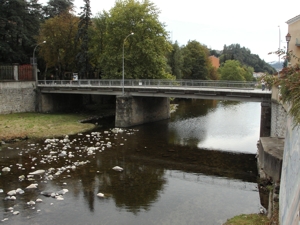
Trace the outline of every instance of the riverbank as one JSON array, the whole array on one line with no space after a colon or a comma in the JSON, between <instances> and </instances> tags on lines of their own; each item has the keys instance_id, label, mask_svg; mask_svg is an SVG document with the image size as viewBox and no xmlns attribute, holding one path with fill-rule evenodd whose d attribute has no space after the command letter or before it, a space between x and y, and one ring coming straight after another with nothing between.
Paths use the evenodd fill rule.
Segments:
<instances>
[{"instance_id":1,"label":"riverbank","mask_svg":"<svg viewBox=\"0 0 300 225\"><path fill-rule=\"evenodd\" d=\"M96 125L89 123L81 123L81 121L89 117L89 115L83 114L57 114L59 113L53 114L29 113L17 113L13 114L8 114L0 115L0 142L9 142L27 139L38 138L51 138L60 136L73 134L93 129Z\"/></svg>"}]
</instances>

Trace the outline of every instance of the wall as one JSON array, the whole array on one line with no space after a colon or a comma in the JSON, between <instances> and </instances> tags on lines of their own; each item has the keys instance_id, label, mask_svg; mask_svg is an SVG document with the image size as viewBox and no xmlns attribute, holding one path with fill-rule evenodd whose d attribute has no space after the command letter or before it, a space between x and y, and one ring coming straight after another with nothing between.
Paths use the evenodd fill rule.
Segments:
<instances>
[{"instance_id":1,"label":"wall","mask_svg":"<svg viewBox=\"0 0 300 225\"><path fill-rule=\"evenodd\" d=\"M6 114L20 112L34 112L35 110L35 106L36 100L35 93L34 88L35 90L35 82L31 81L26 81L28 82L0 82L0 114Z\"/></svg>"},{"instance_id":2,"label":"wall","mask_svg":"<svg viewBox=\"0 0 300 225\"><path fill-rule=\"evenodd\" d=\"M116 112L115 127L128 127L141 124L167 119L170 117L170 109L169 104L170 106L169 98L157 97L143 97L121 96L117 96L116 103Z\"/></svg>"},{"instance_id":3,"label":"wall","mask_svg":"<svg viewBox=\"0 0 300 225\"><path fill-rule=\"evenodd\" d=\"M300 55L300 29L299 30L300 24L300 15L299 15L287 21L288 27L288 31L291 36L291 39L288 47L290 52L291 49L294 55L295 54L299 59ZM298 63L298 59L292 57L290 58L290 62L293 66L294 65L297 63ZM299 46L296 46L297 43Z\"/></svg>"},{"instance_id":4,"label":"wall","mask_svg":"<svg viewBox=\"0 0 300 225\"><path fill-rule=\"evenodd\" d=\"M300 223L300 186L300 130L300 126L294 127L292 119L288 116L287 124L287 128L286 132L284 150L281 180L280 186L279 205L279 219L281 225L299 225Z\"/></svg>"}]
</instances>

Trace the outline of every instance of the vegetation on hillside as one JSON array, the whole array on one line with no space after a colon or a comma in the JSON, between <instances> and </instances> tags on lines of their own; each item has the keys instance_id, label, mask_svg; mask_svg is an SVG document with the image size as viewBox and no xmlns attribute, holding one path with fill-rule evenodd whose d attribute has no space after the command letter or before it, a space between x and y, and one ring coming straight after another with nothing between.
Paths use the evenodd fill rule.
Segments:
<instances>
[{"instance_id":1,"label":"vegetation on hillside","mask_svg":"<svg viewBox=\"0 0 300 225\"><path fill-rule=\"evenodd\" d=\"M228 60L236 60L240 62L241 64L249 67L253 67L254 71L257 72L263 72L267 73L272 74L276 73L276 70L271 66L263 60L260 59L258 55L254 54L253 53L252 55L250 50L244 47L242 47L238 44L232 44L228 46L224 45L224 47L222 53L220 57L220 64L224 63Z\"/></svg>"}]
</instances>

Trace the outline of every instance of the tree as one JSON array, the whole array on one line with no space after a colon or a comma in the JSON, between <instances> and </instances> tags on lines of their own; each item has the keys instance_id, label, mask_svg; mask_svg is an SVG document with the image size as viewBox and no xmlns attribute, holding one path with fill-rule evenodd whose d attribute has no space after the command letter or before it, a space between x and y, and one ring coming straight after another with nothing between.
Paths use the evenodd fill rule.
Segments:
<instances>
[{"instance_id":1,"label":"tree","mask_svg":"<svg viewBox=\"0 0 300 225\"><path fill-rule=\"evenodd\" d=\"M15 0L5 1L1 0L0 3L0 61L3 63L30 63L30 58L32 55L33 50L36 43L34 36L38 34L39 27L41 15L41 5L37 3L37 0L32 0L28 1L22 0Z\"/></svg>"},{"instance_id":2,"label":"tree","mask_svg":"<svg viewBox=\"0 0 300 225\"><path fill-rule=\"evenodd\" d=\"M252 55L250 50L244 47L242 47L238 44L233 44L228 46L224 45L222 54L220 57L220 64L224 63L228 60L237 60L243 65L253 67L255 72L264 72L272 74L276 72L276 70L271 66L263 60L260 59L258 55L254 54L253 53Z\"/></svg>"},{"instance_id":3,"label":"tree","mask_svg":"<svg viewBox=\"0 0 300 225\"><path fill-rule=\"evenodd\" d=\"M68 72L76 71L76 67L77 68L75 59L78 52L78 47L76 44L76 37L78 30L79 18L68 12L65 12L53 18L46 20L44 24L42 24L40 33L38 38L39 42L46 41L46 44L40 46L40 54L46 62L47 68L52 68L55 70L56 76L61 79L65 79L64 74Z\"/></svg>"},{"instance_id":4,"label":"tree","mask_svg":"<svg viewBox=\"0 0 300 225\"><path fill-rule=\"evenodd\" d=\"M93 48L93 55L98 58L104 78L122 78L122 71L123 51L124 49L125 78L142 78L146 79L157 78L166 78L168 75L165 70L167 64L166 55L172 48L171 44L167 41L168 34L165 29L165 25L158 20L159 11L150 1L146 0L141 3L135 0L124 0L126 1L117 0L114 7L108 12L102 11L95 20L95 27L98 31L93 33L101 35L93 38L93 42L97 41L99 45ZM98 54L94 50L101 48ZM128 36L132 31L134 35Z\"/></svg>"},{"instance_id":5,"label":"tree","mask_svg":"<svg viewBox=\"0 0 300 225\"><path fill-rule=\"evenodd\" d=\"M48 19L60 15L60 14L73 9L74 6L73 1L75 0L49 0L47 5L43 7L44 15L44 17Z\"/></svg>"},{"instance_id":6,"label":"tree","mask_svg":"<svg viewBox=\"0 0 300 225\"><path fill-rule=\"evenodd\" d=\"M177 78L175 79L181 79L182 77L183 56L182 53L181 49L179 46L177 41L173 44L172 45L173 49L172 50L167 56L168 60L168 65L170 66L172 75L173 75Z\"/></svg>"},{"instance_id":7,"label":"tree","mask_svg":"<svg viewBox=\"0 0 300 225\"><path fill-rule=\"evenodd\" d=\"M208 67L211 63L208 58L209 53L207 48L198 42L194 40L195 41L189 41L186 46L182 48L183 54L183 78L186 79L201 79L203 80L208 79L209 71Z\"/></svg>"},{"instance_id":8,"label":"tree","mask_svg":"<svg viewBox=\"0 0 300 225\"><path fill-rule=\"evenodd\" d=\"M83 10L80 14L80 20L78 26L77 40L81 43L80 50L76 57L78 64L79 72L79 77L92 78L88 76L91 69L91 67L89 61L88 53L89 47L88 48L89 42L89 28L91 24L91 20L90 15L91 17L90 1L88 0L84 0L85 2L85 6L80 8Z\"/></svg>"},{"instance_id":9,"label":"tree","mask_svg":"<svg viewBox=\"0 0 300 225\"><path fill-rule=\"evenodd\" d=\"M241 81L245 81L246 80L244 76L245 71L241 66L240 62L236 60L228 60L219 68L219 72L221 76L221 80Z\"/></svg>"}]
</instances>

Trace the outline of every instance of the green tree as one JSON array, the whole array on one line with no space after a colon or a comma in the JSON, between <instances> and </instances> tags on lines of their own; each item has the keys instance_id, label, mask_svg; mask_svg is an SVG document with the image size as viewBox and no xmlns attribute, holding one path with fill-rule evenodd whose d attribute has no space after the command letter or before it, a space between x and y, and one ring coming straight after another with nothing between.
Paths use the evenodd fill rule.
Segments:
<instances>
[{"instance_id":1,"label":"green tree","mask_svg":"<svg viewBox=\"0 0 300 225\"><path fill-rule=\"evenodd\" d=\"M65 72L75 72L77 68L76 63L76 56L79 50L76 44L76 37L78 30L79 18L68 12L65 12L53 18L46 20L44 24L41 25L40 33L38 38L39 42L46 41L46 44L40 46L40 54L46 62L47 68L52 69L55 71L57 78L66 79Z\"/></svg>"},{"instance_id":2,"label":"green tree","mask_svg":"<svg viewBox=\"0 0 300 225\"><path fill-rule=\"evenodd\" d=\"M157 78L167 78L168 76L165 70L167 64L166 55L172 48L171 44L167 41L168 34L165 29L165 25L158 20L159 11L154 4L147 0L143 1L142 3L135 0L127 0L123 1L117 0L114 7L108 12L102 11L95 20L95 28L99 30L93 32L100 35L93 38L93 43L97 42L99 45L93 47L92 55L97 58L100 64L103 78L122 78L122 71L123 49L124 51L125 78L142 78L146 79ZM94 51L101 48L98 54ZM127 36L133 32L135 35Z\"/></svg>"},{"instance_id":3,"label":"green tree","mask_svg":"<svg viewBox=\"0 0 300 225\"><path fill-rule=\"evenodd\" d=\"M244 76L245 73L245 69L241 66L240 62L236 60L228 60L219 68L219 72L221 76L221 80L241 81L245 81L246 80Z\"/></svg>"},{"instance_id":4,"label":"green tree","mask_svg":"<svg viewBox=\"0 0 300 225\"><path fill-rule=\"evenodd\" d=\"M0 63L30 63L30 58L32 54L36 42L34 38L38 33L41 15L41 5L35 0L26 1L24 0L13 0L7 1L1 0L0 3Z\"/></svg>"},{"instance_id":5,"label":"green tree","mask_svg":"<svg viewBox=\"0 0 300 225\"><path fill-rule=\"evenodd\" d=\"M84 7L81 7L82 11L83 10L80 14L80 20L78 26L78 30L77 39L80 43L80 51L77 55L76 57L78 64L79 72L79 76L82 78L93 78L91 77L90 76L91 66L89 61L89 57L88 53L89 49L89 28L91 24L91 16L90 1L88 0L84 0L85 4Z\"/></svg>"},{"instance_id":6,"label":"green tree","mask_svg":"<svg viewBox=\"0 0 300 225\"><path fill-rule=\"evenodd\" d=\"M179 46L177 41L173 44L172 45L173 49L172 51L168 53L167 57L168 61L168 65L169 65L171 70L171 74L175 76L177 80L182 78L183 57L182 52L180 47Z\"/></svg>"},{"instance_id":7,"label":"green tree","mask_svg":"<svg viewBox=\"0 0 300 225\"><path fill-rule=\"evenodd\" d=\"M211 63L208 58L209 52L207 48L198 42L194 40L195 41L189 41L186 46L182 48L183 56L183 78L186 79L201 79L203 80L208 79L209 75L209 67Z\"/></svg>"},{"instance_id":8,"label":"green tree","mask_svg":"<svg viewBox=\"0 0 300 225\"><path fill-rule=\"evenodd\" d=\"M43 7L44 17L48 19L57 16L66 11L72 10L74 6L73 2L75 1L73 0L49 0L47 5Z\"/></svg>"}]
</instances>

